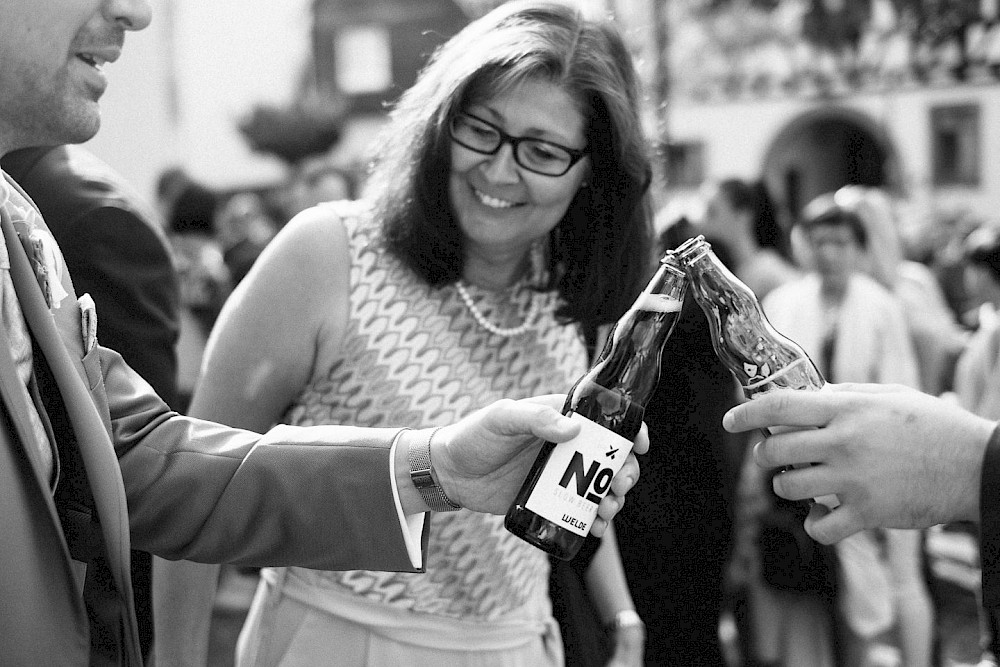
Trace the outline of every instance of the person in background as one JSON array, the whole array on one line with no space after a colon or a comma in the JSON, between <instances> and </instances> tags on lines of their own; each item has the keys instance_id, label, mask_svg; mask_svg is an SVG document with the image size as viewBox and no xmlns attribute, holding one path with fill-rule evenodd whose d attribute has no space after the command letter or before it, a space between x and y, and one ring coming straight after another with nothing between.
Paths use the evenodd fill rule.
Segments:
<instances>
[{"instance_id":1,"label":"person in background","mask_svg":"<svg viewBox=\"0 0 1000 667\"><path fill-rule=\"evenodd\" d=\"M585 20L578 9L559 2L508 2L466 27L440 48L394 109L361 200L321 204L299 215L280 232L228 302L209 343L204 375L192 403L192 414L255 430L275 423L384 425L401 417L428 427L454 420L490 398L567 390L589 365L581 323L612 323L630 306L652 271L647 193L651 168L637 113L640 102L636 72L621 37L610 24ZM438 514L430 532L426 576L286 568L266 568L236 651L238 665L272 665L287 661L349 665L562 665L563 649L548 593L549 562L546 554L508 532L500 519L458 511ZM606 625L617 624L612 661L617 665L641 665L644 643L611 530L594 557L588 591ZM203 594L218 577L178 570L163 594L190 601L165 619L187 646L207 628L210 611ZM315 286L297 300L285 298L300 285Z\"/></svg>"},{"instance_id":2,"label":"person in background","mask_svg":"<svg viewBox=\"0 0 1000 667\"><path fill-rule=\"evenodd\" d=\"M1000 232L991 225L984 225L966 237L965 292L969 295L971 303L979 303L978 327L972 334L956 365L954 383L954 393L959 405L977 415L992 420L1000 420L1000 308ZM994 619L981 612L981 636L984 653L981 665L996 664L996 656L989 649L998 630ZM978 590L980 606L982 602L982 591Z\"/></svg>"},{"instance_id":3,"label":"person in background","mask_svg":"<svg viewBox=\"0 0 1000 667\"><path fill-rule=\"evenodd\" d=\"M0 505L0 656L11 665L143 664L131 586L130 547L170 558L189 558L252 565L294 565L332 569L367 567L416 571L424 566L423 534L430 506L418 487L425 471L431 478L425 487L466 508L495 513L506 512L539 449L537 438L563 443L581 430L557 409L564 397L544 396L518 401L500 400L432 434L429 429L283 426L262 435L176 414L115 352L98 344L95 306L86 298L78 299L62 253L32 201L8 174L0 172L0 409L0 486L5 500ZM100 127L100 99L107 85L104 67L119 56L126 33L147 27L152 9L142 0L7 0L0 9L0 157L27 147L79 143L90 139ZM590 530L602 535L638 474L637 459L630 454ZM642 430L633 450L641 455L649 446Z\"/></svg>"},{"instance_id":4,"label":"person in background","mask_svg":"<svg viewBox=\"0 0 1000 667\"><path fill-rule=\"evenodd\" d=\"M154 211L117 172L79 145L31 147L9 153L0 160L0 167L22 186L38 208L61 249L78 291L91 295L100 315L97 325L98 339L119 352L130 366L144 378L168 405L176 406L177 360L175 350L179 329L179 283L167 240ZM151 589L151 557L146 551L131 551L131 574L142 654L149 658L153 640Z\"/></svg>"},{"instance_id":5,"label":"person in background","mask_svg":"<svg viewBox=\"0 0 1000 667\"><path fill-rule=\"evenodd\" d=\"M919 374L901 302L862 271L866 255L873 253L872 241L859 215L843 205L835 193L816 198L803 211L800 227L815 272L773 291L762 303L772 325L804 348L829 381L897 383L919 387ZM866 531L836 545L839 643L845 665L868 665L872 648L894 627L897 631L905 665L930 666L933 634L933 609L922 571L922 540L920 531Z\"/></svg>"},{"instance_id":6,"label":"person in background","mask_svg":"<svg viewBox=\"0 0 1000 667\"><path fill-rule=\"evenodd\" d=\"M781 222L777 206L763 181L727 178L703 188L704 208L700 229L724 264L761 299L777 286L800 277L801 273L790 259L788 236ZM752 587L761 586L749 566L758 556L752 552L773 550L773 545L758 539L753 513L765 505L753 500L759 494L756 486L741 485L744 475L756 476L756 470L747 456L752 441L721 432L726 442L723 450L729 471L728 487L734 513L732 546L726 579L724 619L732 618L736 628L737 646L745 661L753 661L753 618ZM742 391L733 383L733 396L719 406L725 409L741 399Z\"/></svg>"},{"instance_id":7,"label":"person in background","mask_svg":"<svg viewBox=\"0 0 1000 667\"><path fill-rule=\"evenodd\" d=\"M935 275L926 265L904 258L893 201L886 192L878 188L852 185L840 188L833 195L837 204L855 213L864 225L869 240L860 268L900 300L917 359L921 390L937 395L951 389L955 365L967 338L948 305Z\"/></svg>"},{"instance_id":8,"label":"person in background","mask_svg":"<svg viewBox=\"0 0 1000 667\"><path fill-rule=\"evenodd\" d=\"M167 208L166 229L180 281L180 335L177 345L178 356L177 409L186 413L196 383L198 379L207 338L224 303L233 289L232 276L225 262L216 222L216 216L219 204L217 195L208 188L184 176L176 177L179 183L173 186L173 197L163 200Z\"/></svg>"},{"instance_id":9,"label":"person in background","mask_svg":"<svg viewBox=\"0 0 1000 667\"><path fill-rule=\"evenodd\" d=\"M777 207L764 182L727 178L707 189L704 216L700 230L715 247L721 244L729 260L727 266L762 299L774 288L802 275L791 260L787 234L781 223Z\"/></svg>"},{"instance_id":10,"label":"person in background","mask_svg":"<svg viewBox=\"0 0 1000 667\"><path fill-rule=\"evenodd\" d=\"M347 168L335 163L327 155L307 157L294 167L284 191L283 196L286 219L290 219L303 210L327 201L351 200L356 198L359 188L355 174Z\"/></svg>"},{"instance_id":11,"label":"person in background","mask_svg":"<svg viewBox=\"0 0 1000 667\"><path fill-rule=\"evenodd\" d=\"M968 337L948 306L936 275L924 264L905 258L897 216L899 204L883 189L849 184L837 190L833 195L835 203L856 214L864 226L869 239L859 269L874 279L898 299L901 304L916 358L919 377L917 388L938 396L952 389L957 361ZM928 560L922 538L920 551L922 564ZM935 632L934 646L941 643L940 633ZM922 612L919 606L909 605L914 613ZM914 631L923 631L920 623ZM921 576L913 572L913 580ZM926 564L921 569L928 571ZM922 578L927 581L926 573Z\"/></svg>"},{"instance_id":12,"label":"person in background","mask_svg":"<svg viewBox=\"0 0 1000 667\"><path fill-rule=\"evenodd\" d=\"M218 238L221 246L223 261L227 268L233 286L238 285L242 280L265 247L273 238L278 228L266 206L262 196L252 191L235 193L227 198L216 213L216 226L219 231Z\"/></svg>"},{"instance_id":13,"label":"person in background","mask_svg":"<svg viewBox=\"0 0 1000 667\"><path fill-rule=\"evenodd\" d=\"M967 237L965 279L966 291L978 305L977 328L970 338L956 366L954 389L960 405L978 415L994 420L1000 420L1000 232L993 226L985 225Z\"/></svg>"},{"instance_id":14,"label":"person in background","mask_svg":"<svg viewBox=\"0 0 1000 667\"><path fill-rule=\"evenodd\" d=\"M726 450L732 437L721 428L722 414L736 403L735 382L727 369L715 355L706 318L694 299L688 298L661 357L659 382L645 410L653 454L644 465L642 478L633 490L633 496L616 519L615 526L623 563L636 608L646 625L645 664L717 667L724 664L719 638L719 627L724 591L724 577L732 543L732 500L734 474ZM684 217L670 225L660 234L660 249L671 249L697 233Z\"/></svg>"}]
</instances>

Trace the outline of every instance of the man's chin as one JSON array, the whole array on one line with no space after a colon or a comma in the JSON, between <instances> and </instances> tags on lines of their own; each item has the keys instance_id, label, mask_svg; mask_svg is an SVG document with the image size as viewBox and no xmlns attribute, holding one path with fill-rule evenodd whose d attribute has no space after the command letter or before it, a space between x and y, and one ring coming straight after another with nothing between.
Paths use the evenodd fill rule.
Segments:
<instances>
[{"instance_id":1,"label":"man's chin","mask_svg":"<svg viewBox=\"0 0 1000 667\"><path fill-rule=\"evenodd\" d=\"M59 139L55 142L51 141L45 143L66 144L74 144L83 143L93 138L99 130L101 125L101 116L95 104L91 112L83 114L76 114L58 130Z\"/></svg>"}]
</instances>

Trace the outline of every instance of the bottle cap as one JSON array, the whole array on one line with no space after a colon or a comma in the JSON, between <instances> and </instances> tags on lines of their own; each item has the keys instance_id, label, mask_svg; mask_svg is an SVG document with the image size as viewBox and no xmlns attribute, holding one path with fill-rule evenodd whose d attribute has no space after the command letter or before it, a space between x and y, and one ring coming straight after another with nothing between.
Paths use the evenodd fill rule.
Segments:
<instances>
[{"instance_id":1,"label":"bottle cap","mask_svg":"<svg viewBox=\"0 0 1000 667\"><path fill-rule=\"evenodd\" d=\"M711 247L703 235L699 235L686 241L679 246L674 251L684 265L689 265L710 251Z\"/></svg>"}]
</instances>

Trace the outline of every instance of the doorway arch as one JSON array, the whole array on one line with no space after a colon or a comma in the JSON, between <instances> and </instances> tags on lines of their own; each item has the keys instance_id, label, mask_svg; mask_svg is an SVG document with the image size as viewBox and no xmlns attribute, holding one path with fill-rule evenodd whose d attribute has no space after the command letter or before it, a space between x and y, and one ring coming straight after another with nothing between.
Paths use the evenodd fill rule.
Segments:
<instances>
[{"instance_id":1,"label":"doorway arch","mask_svg":"<svg viewBox=\"0 0 1000 667\"><path fill-rule=\"evenodd\" d=\"M850 184L883 187L895 192L901 187L897 153L884 128L864 113L846 108L827 108L810 111L794 119L776 136L765 156L762 169L763 178L769 189L791 220L795 220L804 206L816 196Z\"/></svg>"}]
</instances>

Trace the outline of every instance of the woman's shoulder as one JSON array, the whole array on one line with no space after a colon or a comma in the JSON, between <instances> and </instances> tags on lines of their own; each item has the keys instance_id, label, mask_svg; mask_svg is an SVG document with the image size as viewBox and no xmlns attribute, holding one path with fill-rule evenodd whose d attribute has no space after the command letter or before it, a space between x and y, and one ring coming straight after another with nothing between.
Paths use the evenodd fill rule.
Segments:
<instances>
[{"instance_id":1,"label":"woman's shoulder","mask_svg":"<svg viewBox=\"0 0 1000 667\"><path fill-rule=\"evenodd\" d=\"M359 236L371 235L371 209L364 202L346 201L338 201L320 204L304 210L294 216L279 232L271 244L280 249L294 249L295 254L307 261L311 258L318 259L328 262L330 251L340 252L349 247L350 242Z\"/></svg>"},{"instance_id":2,"label":"woman's shoulder","mask_svg":"<svg viewBox=\"0 0 1000 667\"><path fill-rule=\"evenodd\" d=\"M255 276L273 285L292 286L298 291L302 285L310 285L317 288L304 294L314 294L317 299L323 294L329 295L329 290L346 286L346 277L351 258L351 236L347 223L349 216L340 215L338 208L321 205L301 211L285 224L263 251L251 271Z\"/></svg>"},{"instance_id":3,"label":"woman's shoulder","mask_svg":"<svg viewBox=\"0 0 1000 667\"><path fill-rule=\"evenodd\" d=\"M343 229L352 234L361 229L371 228L372 219L372 208L367 202L351 200L325 202L308 208L295 215L285 226L282 231L289 228L292 233L315 238L319 240L326 236L339 234Z\"/></svg>"}]
</instances>

